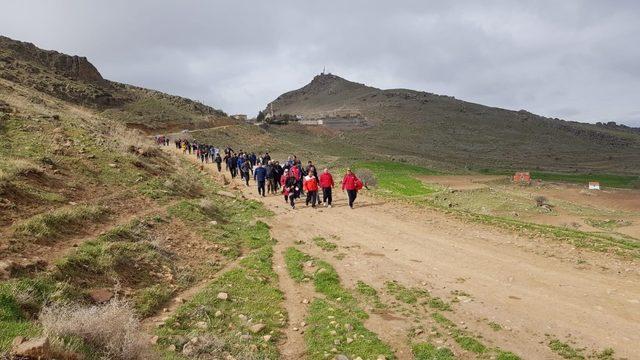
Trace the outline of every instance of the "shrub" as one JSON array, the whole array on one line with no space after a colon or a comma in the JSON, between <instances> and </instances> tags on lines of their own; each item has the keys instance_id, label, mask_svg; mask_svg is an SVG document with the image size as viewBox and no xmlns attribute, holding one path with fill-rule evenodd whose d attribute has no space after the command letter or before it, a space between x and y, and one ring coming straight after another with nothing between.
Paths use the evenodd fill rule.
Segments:
<instances>
[{"instance_id":1,"label":"shrub","mask_svg":"<svg viewBox=\"0 0 640 360\"><path fill-rule=\"evenodd\" d=\"M537 196L535 197L536 205L540 207L548 204L548 201L546 197L542 196Z\"/></svg>"},{"instance_id":2,"label":"shrub","mask_svg":"<svg viewBox=\"0 0 640 360\"><path fill-rule=\"evenodd\" d=\"M52 338L60 338L77 337L81 339L88 345L108 358L121 359L140 359L148 356L149 349L138 320L133 309L128 303L115 299L103 305L84 306L78 305L53 305L44 308L39 316L43 328L44 334Z\"/></svg>"},{"instance_id":3,"label":"shrub","mask_svg":"<svg viewBox=\"0 0 640 360\"><path fill-rule=\"evenodd\" d=\"M377 179L372 171L368 169L361 169L357 171L357 177L362 181L365 186L370 186L374 187L378 185Z\"/></svg>"}]
</instances>

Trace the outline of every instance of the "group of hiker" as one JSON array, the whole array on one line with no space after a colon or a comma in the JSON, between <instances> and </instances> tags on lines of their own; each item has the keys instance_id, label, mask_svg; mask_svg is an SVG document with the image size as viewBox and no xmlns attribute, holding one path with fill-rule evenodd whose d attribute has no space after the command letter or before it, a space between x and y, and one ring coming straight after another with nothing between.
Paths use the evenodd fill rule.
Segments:
<instances>
[{"instance_id":1,"label":"group of hiker","mask_svg":"<svg viewBox=\"0 0 640 360\"><path fill-rule=\"evenodd\" d=\"M273 160L268 151L260 154L246 152L241 149L237 152L228 146L223 149L207 144L199 143L195 140L173 139L175 146L185 154L195 155L203 165L215 162L218 172L222 172L222 163L225 167L225 171L229 171L231 177L236 178L238 174L247 187L252 177L257 184L258 194L263 197L281 192L285 201L295 210L296 200L306 195L305 204L314 208L320 205L331 208L333 200L334 179L328 168L324 168L319 175L315 165L310 160L303 168L301 160L294 155L289 156L282 164L278 160ZM358 192L363 186L363 182L348 168L341 182L341 189L347 193L349 207L353 209ZM170 146L170 139L165 136L157 136L156 140L159 145ZM321 189L322 199L318 196Z\"/></svg>"}]
</instances>

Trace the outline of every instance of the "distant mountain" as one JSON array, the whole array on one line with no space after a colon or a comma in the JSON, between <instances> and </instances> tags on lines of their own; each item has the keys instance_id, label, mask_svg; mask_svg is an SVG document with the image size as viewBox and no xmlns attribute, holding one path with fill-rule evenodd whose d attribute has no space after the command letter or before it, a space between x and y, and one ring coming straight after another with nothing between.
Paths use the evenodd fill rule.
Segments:
<instances>
[{"instance_id":1,"label":"distant mountain","mask_svg":"<svg viewBox=\"0 0 640 360\"><path fill-rule=\"evenodd\" d=\"M30 43L13 40L0 35L0 77L45 93L54 97L80 105L96 108L108 115L124 122L128 125L150 132L191 128L207 127L222 123L235 123L224 112L186 98L166 94L156 91L110 81L103 78L99 71L84 57L67 55L55 51L43 50Z\"/></svg>"},{"instance_id":2,"label":"distant mountain","mask_svg":"<svg viewBox=\"0 0 640 360\"><path fill-rule=\"evenodd\" d=\"M307 124L320 121L326 126L340 132L341 141L376 154L397 158L403 158L416 163L439 163L474 169L513 169L621 173L640 174L640 134L637 129L611 124L587 124L543 117L523 110L515 111L480 105L437 94L404 89L384 90L349 81L333 74L320 74L304 87L283 94L266 106L265 113L295 115Z\"/></svg>"}]
</instances>

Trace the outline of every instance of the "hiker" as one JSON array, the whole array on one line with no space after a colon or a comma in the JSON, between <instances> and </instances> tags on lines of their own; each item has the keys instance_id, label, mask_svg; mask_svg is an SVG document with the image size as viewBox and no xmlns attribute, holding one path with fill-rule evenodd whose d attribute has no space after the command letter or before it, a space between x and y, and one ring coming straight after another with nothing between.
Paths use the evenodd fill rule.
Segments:
<instances>
[{"instance_id":1,"label":"hiker","mask_svg":"<svg viewBox=\"0 0 640 360\"><path fill-rule=\"evenodd\" d=\"M217 166L218 173L219 172L221 172L221 167L222 159L219 153L216 153L215 156L215 160L214 160Z\"/></svg>"},{"instance_id":2,"label":"hiker","mask_svg":"<svg viewBox=\"0 0 640 360\"><path fill-rule=\"evenodd\" d=\"M271 158L268 152L265 152L265 154L262 158L263 163L268 163L268 161L271 161Z\"/></svg>"},{"instance_id":3,"label":"hiker","mask_svg":"<svg viewBox=\"0 0 640 360\"><path fill-rule=\"evenodd\" d=\"M284 196L285 202L288 202L288 194L289 194L288 190L286 186L286 182L289 177L289 171L288 169L284 169L283 171L283 175L280 180L280 184L282 188L282 193Z\"/></svg>"},{"instance_id":4,"label":"hiker","mask_svg":"<svg viewBox=\"0 0 640 360\"><path fill-rule=\"evenodd\" d=\"M266 170L267 191L271 194L275 194L276 190L275 179L275 169L272 161L269 161L265 168Z\"/></svg>"},{"instance_id":5,"label":"hiker","mask_svg":"<svg viewBox=\"0 0 640 360\"><path fill-rule=\"evenodd\" d=\"M264 198L265 196L265 183L267 176L267 169L261 164L259 162L254 172L254 180L257 181L258 193L258 194L263 196Z\"/></svg>"},{"instance_id":6,"label":"hiker","mask_svg":"<svg viewBox=\"0 0 640 360\"><path fill-rule=\"evenodd\" d=\"M274 183L275 189L274 194L279 189L281 181L281 178L284 172L284 168L280 165L278 161L275 161L274 166Z\"/></svg>"},{"instance_id":7,"label":"hiker","mask_svg":"<svg viewBox=\"0 0 640 360\"><path fill-rule=\"evenodd\" d=\"M241 174L241 179L244 179L246 182L246 186L249 186L250 174L252 170L251 163L243 156L238 160L239 162L239 166ZM240 162L240 159L242 159L242 162Z\"/></svg>"},{"instance_id":8,"label":"hiker","mask_svg":"<svg viewBox=\"0 0 640 360\"><path fill-rule=\"evenodd\" d=\"M306 174L310 174L312 171L315 175L317 173L316 170L315 166L313 165L312 161L308 161L307 167L305 168Z\"/></svg>"},{"instance_id":9,"label":"hiker","mask_svg":"<svg viewBox=\"0 0 640 360\"><path fill-rule=\"evenodd\" d=\"M318 181L315 175L315 172L311 171L304 178L304 188L306 192L306 207L311 203L313 209L316 205L318 196Z\"/></svg>"},{"instance_id":10,"label":"hiker","mask_svg":"<svg viewBox=\"0 0 640 360\"><path fill-rule=\"evenodd\" d=\"M329 168L324 168L323 172L319 178L319 184L322 189L323 198L322 201L325 207L332 208L332 188L335 186L333 178L331 174L328 169Z\"/></svg>"},{"instance_id":11,"label":"hiker","mask_svg":"<svg viewBox=\"0 0 640 360\"><path fill-rule=\"evenodd\" d=\"M349 204L349 208L353 209L355 198L356 200L358 190L362 189L362 183L351 170L350 167L347 172L342 181L342 190L347 192Z\"/></svg>"},{"instance_id":12,"label":"hiker","mask_svg":"<svg viewBox=\"0 0 640 360\"><path fill-rule=\"evenodd\" d=\"M181 144L182 150L184 155L185 154L187 153L188 143L186 141L182 141Z\"/></svg>"},{"instance_id":13,"label":"hiker","mask_svg":"<svg viewBox=\"0 0 640 360\"><path fill-rule=\"evenodd\" d=\"M234 154L233 154L229 157L228 162L228 167L231 174L231 177L234 178L237 176L237 163L238 159L236 155Z\"/></svg>"},{"instance_id":14,"label":"hiker","mask_svg":"<svg viewBox=\"0 0 640 360\"><path fill-rule=\"evenodd\" d=\"M289 201L292 208L293 209L295 209L295 199L299 197L300 195L300 189L298 186L298 181L293 173L290 173L286 180L284 187L286 189L286 193L288 196Z\"/></svg>"}]
</instances>

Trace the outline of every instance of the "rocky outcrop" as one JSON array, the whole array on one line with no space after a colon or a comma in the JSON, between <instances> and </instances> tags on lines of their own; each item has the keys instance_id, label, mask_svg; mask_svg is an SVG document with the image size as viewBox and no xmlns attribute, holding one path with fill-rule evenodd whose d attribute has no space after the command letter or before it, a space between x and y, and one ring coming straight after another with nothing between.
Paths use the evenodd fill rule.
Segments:
<instances>
[{"instance_id":1,"label":"rocky outcrop","mask_svg":"<svg viewBox=\"0 0 640 360\"><path fill-rule=\"evenodd\" d=\"M92 82L104 80L98 70L90 63L86 57L73 56L53 51L40 49L32 43L17 41L0 35L0 61L7 63L12 63L16 61L23 61L29 63L34 63L65 77L72 79ZM32 72L37 71L31 67Z\"/></svg>"}]
</instances>

